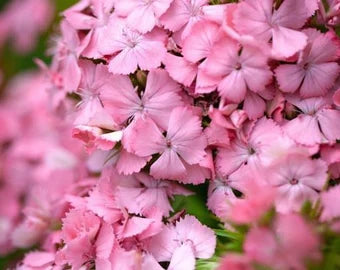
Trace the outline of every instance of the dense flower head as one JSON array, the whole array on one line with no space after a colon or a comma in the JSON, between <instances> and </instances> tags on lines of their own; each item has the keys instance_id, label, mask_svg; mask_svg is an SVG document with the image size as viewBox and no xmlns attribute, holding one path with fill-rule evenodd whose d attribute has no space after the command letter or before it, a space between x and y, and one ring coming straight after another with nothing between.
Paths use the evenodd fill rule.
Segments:
<instances>
[{"instance_id":1,"label":"dense flower head","mask_svg":"<svg viewBox=\"0 0 340 270\"><path fill-rule=\"evenodd\" d=\"M310 0L242 0L238 1L200 0L81 0L61 14L60 30L51 50L53 59L49 67L36 59L41 72L27 72L10 81L0 103L0 253L8 253L16 248L33 248L18 265L17 269L134 270L254 269L265 267L281 270L293 269L300 270L308 269L309 263L322 264L333 244L340 229L339 217L340 135L339 40L335 28L339 23L339 2ZM47 19L37 19L30 32L41 31ZM7 17L0 15L0 43L9 30L1 24ZM23 22L16 16L10 24L21 26ZM43 16L46 9L37 13Z\"/></svg>"}]
</instances>

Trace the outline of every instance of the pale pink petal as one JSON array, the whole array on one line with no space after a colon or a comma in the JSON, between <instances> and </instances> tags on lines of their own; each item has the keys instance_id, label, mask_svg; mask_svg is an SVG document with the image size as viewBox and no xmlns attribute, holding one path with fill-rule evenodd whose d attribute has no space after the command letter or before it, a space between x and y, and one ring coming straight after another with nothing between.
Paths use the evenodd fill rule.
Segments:
<instances>
[{"instance_id":1,"label":"pale pink petal","mask_svg":"<svg viewBox=\"0 0 340 270\"><path fill-rule=\"evenodd\" d=\"M292 56L296 53L302 50L306 47L307 43L307 37L304 33L287 28L279 26L277 28L273 28L273 55L279 58L282 57L286 58Z\"/></svg>"},{"instance_id":2,"label":"pale pink petal","mask_svg":"<svg viewBox=\"0 0 340 270\"><path fill-rule=\"evenodd\" d=\"M140 118L137 122L134 128L135 137L136 136L132 146L134 153L141 157L145 157L153 154L163 152L166 148L166 142L164 136L154 122L150 118L144 119Z\"/></svg>"},{"instance_id":3,"label":"pale pink petal","mask_svg":"<svg viewBox=\"0 0 340 270\"><path fill-rule=\"evenodd\" d=\"M170 113L174 108L182 105L181 96L178 94L181 90L180 86L170 78L167 72L163 70L157 69L149 72L146 85L145 92L142 98L142 103L144 107L143 112L153 119L157 125L164 129L166 129L168 125Z\"/></svg>"},{"instance_id":4,"label":"pale pink petal","mask_svg":"<svg viewBox=\"0 0 340 270\"><path fill-rule=\"evenodd\" d=\"M207 259L211 257L214 253L216 245L216 237L214 231L208 227L202 224L198 221L196 217L188 215L187 214L184 218L179 220L176 224L176 230L179 235L180 239L184 240L190 240L194 249L194 256L198 258Z\"/></svg>"},{"instance_id":5,"label":"pale pink petal","mask_svg":"<svg viewBox=\"0 0 340 270\"><path fill-rule=\"evenodd\" d=\"M171 77L176 81L186 86L190 86L194 80L196 76L197 72L197 65L189 62L183 57L179 57L168 53L164 59L163 62L165 66L166 69Z\"/></svg>"},{"instance_id":6,"label":"pale pink petal","mask_svg":"<svg viewBox=\"0 0 340 270\"><path fill-rule=\"evenodd\" d=\"M250 119L255 119L259 118L263 116L266 108L266 104L262 98L258 95L254 93L248 92L244 101L243 109L245 110L247 114Z\"/></svg>"},{"instance_id":7,"label":"pale pink petal","mask_svg":"<svg viewBox=\"0 0 340 270\"><path fill-rule=\"evenodd\" d=\"M284 64L275 69L275 74L281 91L288 93L292 93L296 91L300 86L305 76L306 72L299 65L285 64Z\"/></svg>"},{"instance_id":8,"label":"pale pink petal","mask_svg":"<svg viewBox=\"0 0 340 270\"><path fill-rule=\"evenodd\" d=\"M340 115L340 111L336 110L328 109L323 109L317 113L317 118L320 125L321 130L325 137L332 142L336 141L336 140L340 139L340 127L339 123Z\"/></svg>"},{"instance_id":9,"label":"pale pink petal","mask_svg":"<svg viewBox=\"0 0 340 270\"><path fill-rule=\"evenodd\" d=\"M241 2L235 12L234 19L234 23L236 28L240 33L245 34L251 35L258 39L268 41L271 37L271 27L267 21L272 19L273 0L247 0Z\"/></svg>"},{"instance_id":10,"label":"pale pink petal","mask_svg":"<svg viewBox=\"0 0 340 270\"><path fill-rule=\"evenodd\" d=\"M239 60L238 53L240 48L238 44L234 41L228 38L223 38L215 43L211 52L206 60L202 64L204 72L205 70L209 74L215 76L224 76L229 74L236 69ZM220 56L223 55L223 57Z\"/></svg>"},{"instance_id":11,"label":"pale pink petal","mask_svg":"<svg viewBox=\"0 0 340 270\"><path fill-rule=\"evenodd\" d=\"M122 74L126 75L132 73L137 69L138 61L133 49L127 48L120 52L110 60L109 65L108 67L110 72L114 74Z\"/></svg>"},{"instance_id":12,"label":"pale pink petal","mask_svg":"<svg viewBox=\"0 0 340 270\"><path fill-rule=\"evenodd\" d=\"M311 7L310 2L314 2L314 8L315 6L315 1L313 0L307 2L305 1L285 0L274 14L273 17L273 21L279 25L287 28L298 29L302 27L310 16L314 13L315 9L312 11L308 10L307 6Z\"/></svg>"},{"instance_id":13,"label":"pale pink petal","mask_svg":"<svg viewBox=\"0 0 340 270\"><path fill-rule=\"evenodd\" d=\"M69 92L76 91L78 88L80 82L81 76L81 71L78 65L77 61L76 56L72 55L68 55L63 62L63 70L62 68L63 80L64 88Z\"/></svg>"},{"instance_id":14,"label":"pale pink petal","mask_svg":"<svg viewBox=\"0 0 340 270\"><path fill-rule=\"evenodd\" d=\"M153 220L152 219L136 217L133 217L129 218L123 229L120 233L120 237L124 237L125 238L135 236L141 233L147 229L153 222Z\"/></svg>"},{"instance_id":15,"label":"pale pink petal","mask_svg":"<svg viewBox=\"0 0 340 270\"><path fill-rule=\"evenodd\" d=\"M198 23L193 27L191 35L190 35L185 39L182 52L185 58L193 63L197 62L207 57L210 53L212 49L214 42L216 41L219 30L219 26L215 23L203 21Z\"/></svg>"},{"instance_id":16,"label":"pale pink petal","mask_svg":"<svg viewBox=\"0 0 340 270\"><path fill-rule=\"evenodd\" d=\"M194 255L192 246L188 243L184 243L174 251L174 252L169 265L168 270L194 270L195 268L195 257Z\"/></svg>"},{"instance_id":17,"label":"pale pink petal","mask_svg":"<svg viewBox=\"0 0 340 270\"><path fill-rule=\"evenodd\" d=\"M163 43L159 41L149 40L145 40L136 46L133 50L134 57L137 59L137 63L139 67L143 70L150 70L159 67L165 56L167 51L165 47L164 43Z\"/></svg>"},{"instance_id":18,"label":"pale pink petal","mask_svg":"<svg viewBox=\"0 0 340 270\"><path fill-rule=\"evenodd\" d=\"M190 14L189 10L187 10L190 5L189 1L174 0L171 4L169 8L164 15L160 18L160 22L164 25L165 28L175 32L179 30L188 22L190 18Z\"/></svg>"},{"instance_id":19,"label":"pale pink petal","mask_svg":"<svg viewBox=\"0 0 340 270\"><path fill-rule=\"evenodd\" d=\"M221 96L226 99L236 103L239 103L243 101L246 95L247 88L246 83L243 76L243 72L239 70L234 70L220 82L218 86L218 90Z\"/></svg>"},{"instance_id":20,"label":"pale pink petal","mask_svg":"<svg viewBox=\"0 0 340 270\"><path fill-rule=\"evenodd\" d=\"M158 179L176 179L181 178L185 176L186 170L184 166L177 153L171 149L167 148L161 155L155 163L151 166L150 173L152 176Z\"/></svg>"},{"instance_id":21,"label":"pale pink petal","mask_svg":"<svg viewBox=\"0 0 340 270\"><path fill-rule=\"evenodd\" d=\"M137 7L131 12L127 18L127 21L129 25L130 26L134 29L138 30L141 33L145 33L151 31L156 24L156 18L154 13L151 7L146 5L142 5Z\"/></svg>"},{"instance_id":22,"label":"pale pink petal","mask_svg":"<svg viewBox=\"0 0 340 270\"><path fill-rule=\"evenodd\" d=\"M190 164L194 164L199 162L203 159L206 154L204 150L207 145L207 141L202 132L201 122L198 116L194 115L188 108L184 107L178 107L172 111L169 121L169 126L167 132L167 138L171 143L171 148L177 152L184 160Z\"/></svg>"},{"instance_id":23,"label":"pale pink petal","mask_svg":"<svg viewBox=\"0 0 340 270\"><path fill-rule=\"evenodd\" d=\"M148 253L144 255L142 264L141 269L142 270L163 270L163 269L158 263L154 257L150 254L148 254Z\"/></svg>"},{"instance_id":24,"label":"pale pink petal","mask_svg":"<svg viewBox=\"0 0 340 270\"><path fill-rule=\"evenodd\" d=\"M338 63L333 63L311 64L306 71L305 77L300 90L301 96L306 98L310 97L319 96L325 95L327 92L333 85L335 81L339 74L340 69Z\"/></svg>"},{"instance_id":25,"label":"pale pink petal","mask_svg":"<svg viewBox=\"0 0 340 270\"><path fill-rule=\"evenodd\" d=\"M115 237L112 226L107 224L108 223L103 223L100 229L100 231L97 237L95 245L96 245L96 257L102 259L108 259L111 253L114 243Z\"/></svg>"},{"instance_id":26,"label":"pale pink petal","mask_svg":"<svg viewBox=\"0 0 340 270\"><path fill-rule=\"evenodd\" d=\"M319 129L318 122L316 118L312 116L306 115L299 115L298 117L290 121L283 127L285 132L287 133L289 137L290 137L297 142L301 144L310 145L314 145L322 142L322 135Z\"/></svg>"},{"instance_id":27,"label":"pale pink petal","mask_svg":"<svg viewBox=\"0 0 340 270\"><path fill-rule=\"evenodd\" d=\"M204 183L207 179L211 178L212 175L211 170L198 164L191 165L183 161L184 167L185 165L186 172L185 176L177 179L182 183L187 184L193 184L195 185Z\"/></svg>"},{"instance_id":28,"label":"pale pink petal","mask_svg":"<svg viewBox=\"0 0 340 270\"><path fill-rule=\"evenodd\" d=\"M232 173L238 169L243 163L247 161L249 154L247 146L239 140L235 140L229 147L219 149L216 160L216 168L217 170L225 175L228 175Z\"/></svg>"},{"instance_id":29,"label":"pale pink petal","mask_svg":"<svg viewBox=\"0 0 340 270\"><path fill-rule=\"evenodd\" d=\"M117 75L113 75L110 80L101 90L100 94L100 98L103 104L105 109L110 113L115 121L119 124L124 123L129 117L133 116L141 105L141 101L136 92L128 76Z\"/></svg>"},{"instance_id":30,"label":"pale pink petal","mask_svg":"<svg viewBox=\"0 0 340 270\"><path fill-rule=\"evenodd\" d=\"M23 261L25 265L33 267L42 267L47 264L52 263L54 262L55 256L53 253L45 252L39 252L35 251L37 252L31 252L26 255Z\"/></svg>"},{"instance_id":31,"label":"pale pink petal","mask_svg":"<svg viewBox=\"0 0 340 270\"><path fill-rule=\"evenodd\" d=\"M128 175L139 172L146 164L149 160L149 158L147 157L140 157L132 153L127 152L126 150L122 149L120 153L119 157L116 163L116 168L119 173L124 175Z\"/></svg>"}]
</instances>

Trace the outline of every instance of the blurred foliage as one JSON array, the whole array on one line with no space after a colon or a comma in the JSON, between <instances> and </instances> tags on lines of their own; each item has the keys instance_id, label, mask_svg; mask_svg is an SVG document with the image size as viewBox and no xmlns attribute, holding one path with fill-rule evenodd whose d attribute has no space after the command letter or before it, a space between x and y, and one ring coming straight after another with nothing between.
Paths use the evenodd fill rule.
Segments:
<instances>
[{"instance_id":1,"label":"blurred foliage","mask_svg":"<svg viewBox=\"0 0 340 270\"><path fill-rule=\"evenodd\" d=\"M55 14L52 23L45 33L42 34L33 51L27 54L20 54L11 47L10 42L1 47L0 48L0 69L3 73L4 81L0 86L0 94L8 81L15 75L21 72L32 69L37 68L33 60L37 58L41 59L49 64L50 58L46 53L49 46L51 37L58 29L58 22L61 20L60 13L68 7L77 2L77 0L51 0L55 5ZM10 269L14 269L17 261L19 261L28 250L23 249L19 249L3 257L0 256L0 270ZM11 0L0 0L0 12L2 12L5 7ZM25 30L23 28L23 34L25 34Z\"/></svg>"},{"instance_id":2,"label":"blurred foliage","mask_svg":"<svg viewBox=\"0 0 340 270\"><path fill-rule=\"evenodd\" d=\"M58 29L58 22L61 20L60 13L68 7L77 2L77 0L50 0L55 3L55 15L52 23L45 33L42 34L37 44L33 51L27 54L20 54L14 50L8 42L5 46L0 49L0 69L3 73L4 79L4 83L0 87L0 93L7 81L16 74L23 71L32 69L36 67L36 66L33 60L37 58L41 59L49 64L50 57L45 54L49 46L51 37ZM6 5L11 0L0 0L0 13ZM24 29L23 30L23 34L25 34Z\"/></svg>"}]
</instances>

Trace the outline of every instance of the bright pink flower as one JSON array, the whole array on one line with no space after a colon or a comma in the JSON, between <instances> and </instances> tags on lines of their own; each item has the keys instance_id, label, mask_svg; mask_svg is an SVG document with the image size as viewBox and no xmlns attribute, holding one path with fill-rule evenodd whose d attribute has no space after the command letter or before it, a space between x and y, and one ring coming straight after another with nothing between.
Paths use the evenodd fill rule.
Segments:
<instances>
[{"instance_id":1,"label":"bright pink flower","mask_svg":"<svg viewBox=\"0 0 340 270\"><path fill-rule=\"evenodd\" d=\"M237 30L242 34L250 35L259 40L268 41L272 40L272 52L275 57L282 58L287 58L304 49L307 43L307 36L298 30L304 25L308 18L314 13L315 9L313 10L308 9L306 1L285 0L277 10L273 6L273 0L246 0L239 4L234 17L234 23Z\"/></svg>"},{"instance_id":2,"label":"bright pink flower","mask_svg":"<svg viewBox=\"0 0 340 270\"><path fill-rule=\"evenodd\" d=\"M151 31L157 24L159 19L168 9L170 5L173 0L127 0L122 3L116 3L116 12L120 15L127 16L126 20L129 26L134 29L141 33L145 33Z\"/></svg>"},{"instance_id":3,"label":"bright pink flower","mask_svg":"<svg viewBox=\"0 0 340 270\"><path fill-rule=\"evenodd\" d=\"M157 261L170 261L170 269L174 270L179 269L184 269L193 270L195 266L195 258L209 259L213 255L216 244L216 238L212 230L199 222L195 217L188 215L181 219L174 225L170 224L163 229L159 234L152 238L149 247L149 251L153 254Z\"/></svg>"},{"instance_id":4,"label":"bright pink flower","mask_svg":"<svg viewBox=\"0 0 340 270\"><path fill-rule=\"evenodd\" d=\"M117 17L112 17L108 25L105 35L105 39L102 40L99 46L99 49L102 54L113 56L109 60L109 71L115 74L129 74L134 72L138 67L143 70L150 70L159 67L166 54L165 42L166 37L163 31L155 28L153 31L146 34L142 34L135 30L130 29L126 24L124 20Z\"/></svg>"},{"instance_id":5,"label":"bright pink flower","mask_svg":"<svg viewBox=\"0 0 340 270\"><path fill-rule=\"evenodd\" d=\"M327 98L311 98L302 100L295 96L287 97L288 101L299 109L302 113L295 118L286 123L283 128L287 135L294 139L298 143L311 146L325 142L333 143L340 138L340 126L336 124L340 116L340 111L331 108L330 103Z\"/></svg>"},{"instance_id":6,"label":"bright pink flower","mask_svg":"<svg viewBox=\"0 0 340 270\"><path fill-rule=\"evenodd\" d=\"M240 48L239 44L225 37L216 43L212 52L204 63L204 69L208 74L220 77L221 79L218 85L218 91L222 97L233 102L239 103L245 99L247 88L256 93L265 90L265 86L271 82L272 74L267 64L268 59L267 56L257 49L250 47L246 47ZM225 57L221 57L222 54Z\"/></svg>"},{"instance_id":7,"label":"bright pink flower","mask_svg":"<svg viewBox=\"0 0 340 270\"><path fill-rule=\"evenodd\" d=\"M309 37L308 45L302 53L297 63L298 64L284 64L279 66L275 71L276 76L281 90L285 92L292 93L299 89L301 96L306 98L325 95L327 92L333 85L339 73L339 66L336 62L337 58L337 44L331 40L331 35L323 34L314 29L308 29L303 32Z\"/></svg>"},{"instance_id":8,"label":"bright pink flower","mask_svg":"<svg viewBox=\"0 0 340 270\"><path fill-rule=\"evenodd\" d=\"M207 154L204 150L207 145L206 139L202 133L202 129L199 116L194 115L188 107L179 107L172 110L169 121L166 138L156 125L151 119L140 119L135 128L135 140L132 144L132 148L135 154L144 157L159 153L160 157L155 161L151 167L151 175L156 178L175 179L185 181L187 172L185 164L194 165L202 161Z\"/></svg>"},{"instance_id":9,"label":"bright pink flower","mask_svg":"<svg viewBox=\"0 0 340 270\"><path fill-rule=\"evenodd\" d=\"M325 186L327 179L327 168L326 163L321 160L312 160L304 155L292 154L285 157L272 168L272 173L267 178L268 183L277 189L276 205L277 211L285 213L295 211L299 211L305 201L309 200L309 201L314 202L318 197L318 192Z\"/></svg>"}]
</instances>

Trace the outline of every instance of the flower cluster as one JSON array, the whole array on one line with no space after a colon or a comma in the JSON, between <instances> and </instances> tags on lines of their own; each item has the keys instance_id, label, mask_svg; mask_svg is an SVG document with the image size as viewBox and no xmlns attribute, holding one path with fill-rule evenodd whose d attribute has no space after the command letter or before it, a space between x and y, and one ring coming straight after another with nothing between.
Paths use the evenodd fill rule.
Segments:
<instances>
[{"instance_id":1,"label":"flower cluster","mask_svg":"<svg viewBox=\"0 0 340 270\"><path fill-rule=\"evenodd\" d=\"M0 121L5 130L0 137L3 164L1 192L7 206L0 209L0 236L0 246L5 252L13 247L29 247L38 243L41 250L28 253L18 266L20 270L57 269L142 270L245 269L249 270L265 267L276 270L305 269L312 263L322 265L324 258L322 251L332 252L335 236L339 237L340 169L340 99L339 70L340 42L334 28L339 25L340 1L294 0L246 0L240 1L176 0L81 0L64 12L50 67L37 60L43 74L32 74L16 79L8 90L9 96L1 106ZM198 190L208 193L199 197L216 217L214 227L184 210L176 212L173 203L178 198L192 196Z\"/></svg>"}]
</instances>

